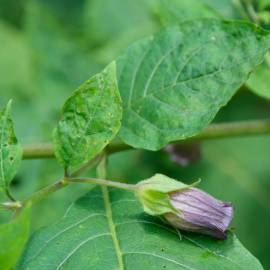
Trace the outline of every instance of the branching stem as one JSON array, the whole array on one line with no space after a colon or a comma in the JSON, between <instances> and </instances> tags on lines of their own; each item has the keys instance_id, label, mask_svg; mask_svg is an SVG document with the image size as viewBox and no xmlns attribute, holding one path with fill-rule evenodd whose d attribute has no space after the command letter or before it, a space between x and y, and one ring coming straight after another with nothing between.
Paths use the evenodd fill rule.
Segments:
<instances>
[{"instance_id":1,"label":"branching stem","mask_svg":"<svg viewBox=\"0 0 270 270\"><path fill-rule=\"evenodd\" d=\"M50 194L55 192L67 186L68 184L67 180L65 178L63 179L58 181L36 192L29 197L25 200L23 201L23 205L25 205L29 203L31 203L31 204L39 201L46 197Z\"/></svg>"},{"instance_id":2,"label":"branching stem","mask_svg":"<svg viewBox=\"0 0 270 270\"><path fill-rule=\"evenodd\" d=\"M34 203L63 188L72 183L80 183L95 184L117 188L131 191L135 191L136 187L135 185L95 178L76 178L76 176L84 170L98 161L104 156L100 154L88 163L80 170L71 176L62 179L38 191L22 202L14 201L0 204L1 209L16 210L29 203ZM243 136L266 134L270 134L270 118L265 120L245 121L241 122L225 123L213 124L204 129L199 135L184 141L178 141L174 143L185 143L196 142L204 140L216 139ZM54 154L53 148L51 144L36 144L32 145L24 146L24 159L53 158ZM132 147L121 142L119 143L112 143L107 147L106 152L108 154L124 151L132 148Z\"/></svg>"},{"instance_id":3,"label":"branching stem","mask_svg":"<svg viewBox=\"0 0 270 270\"><path fill-rule=\"evenodd\" d=\"M136 186L135 185L118 182L103 179L91 178L65 178L63 179L58 181L40 190L33 194L25 200L22 203L23 206L30 203L32 204L37 202L45 198L52 193L53 193L63 188L72 183L76 183L95 184L122 189L131 191L135 191L136 190ZM7 209L8 208L12 210L11 207L2 204L0 207ZM11 204L22 204L19 202L11 202L13 203L8 203ZM15 207L12 209L16 209Z\"/></svg>"}]
</instances>

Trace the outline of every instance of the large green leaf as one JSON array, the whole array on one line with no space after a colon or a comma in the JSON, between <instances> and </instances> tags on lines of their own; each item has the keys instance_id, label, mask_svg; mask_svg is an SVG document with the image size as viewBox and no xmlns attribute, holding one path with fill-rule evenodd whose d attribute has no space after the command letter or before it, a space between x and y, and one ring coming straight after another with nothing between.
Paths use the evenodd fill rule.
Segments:
<instances>
[{"instance_id":1,"label":"large green leaf","mask_svg":"<svg viewBox=\"0 0 270 270\"><path fill-rule=\"evenodd\" d=\"M29 206L24 209L15 217L8 223L0 225L0 270L10 270L14 265L18 259L28 238L30 223L30 208Z\"/></svg>"},{"instance_id":2,"label":"large green leaf","mask_svg":"<svg viewBox=\"0 0 270 270\"><path fill-rule=\"evenodd\" d=\"M150 38L144 39L134 44L118 59L117 64L118 81L124 107L123 122L119 136L124 142L138 148L153 150L159 149L171 141L182 139L195 135L212 120L221 107L227 103L236 91L247 79L249 74L262 60L269 46L269 33L249 23L220 21L209 19L207 20L198 20L162 30Z\"/></svg>"},{"instance_id":3,"label":"large green leaf","mask_svg":"<svg viewBox=\"0 0 270 270\"><path fill-rule=\"evenodd\" d=\"M152 217L142 213L141 206L135 198L132 193L116 190L111 190L96 188L78 201L69 209L64 217L56 224L36 232L28 243L17 269L22 270L72 269L97 270L114 270L169 269L207 270L211 269L226 270L262 270L262 266L241 244L234 235L230 233L227 241L217 241L204 236L184 233L181 240L176 231Z\"/></svg>"},{"instance_id":4,"label":"large green leaf","mask_svg":"<svg viewBox=\"0 0 270 270\"><path fill-rule=\"evenodd\" d=\"M11 181L17 172L21 162L22 154L22 149L16 138L13 127L13 122L11 118L10 112L11 106L11 100L3 111L0 112L0 170L0 188L8 192L9 185Z\"/></svg>"},{"instance_id":5,"label":"large green leaf","mask_svg":"<svg viewBox=\"0 0 270 270\"><path fill-rule=\"evenodd\" d=\"M121 101L116 81L115 66L114 62L109 65L100 73L94 76L84 83L66 102L63 108L60 122L54 132L54 143L56 156L61 164L66 168L71 171L79 167L92 158L103 149L116 134L119 130L122 113Z\"/></svg>"}]
</instances>

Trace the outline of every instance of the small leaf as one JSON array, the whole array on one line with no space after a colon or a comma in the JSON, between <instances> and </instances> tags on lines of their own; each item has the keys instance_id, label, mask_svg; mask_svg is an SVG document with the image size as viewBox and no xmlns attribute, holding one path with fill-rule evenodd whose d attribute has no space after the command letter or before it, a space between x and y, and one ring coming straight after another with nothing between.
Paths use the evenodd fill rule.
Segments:
<instances>
[{"instance_id":1,"label":"small leaf","mask_svg":"<svg viewBox=\"0 0 270 270\"><path fill-rule=\"evenodd\" d=\"M14 132L13 123L10 113L11 109L11 100L4 109L0 113L0 188L7 192L8 192L9 188L9 184L16 174L19 168L21 162L22 156L22 148L18 142Z\"/></svg>"},{"instance_id":2,"label":"small leaf","mask_svg":"<svg viewBox=\"0 0 270 270\"><path fill-rule=\"evenodd\" d=\"M50 269L61 270L75 269L94 270L139 270L143 269L154 270L160 269L177 270L183 269L190 270L206 270L210 269L223 270L263 270L261 264L242 245L233 233L229 233L227 241L217 241L204 236L181 232L182 240L179 239L179 233L174 229L158 219L142 213L141 206L132 193L104 188L97 187L79 200L70 207L65 216L56 224L40 230L34 234L28 243L16 270L46 270Z\"/></svg>"},{"instance_id":3,"label":"small leaf","mask_svg":"<svg viewBox=\"0 0 270 270\"><path fill-rule=\"evenodd\" d=\"M21 211L17 216L8 223L0 225L0 266L1 270L10 270L14 266L18 259L28 238L30 225L30 207L28 206Z\"/></svg>"},{"instance_id":4,"label":"small leaf","mask_svg":"<svg viewBox=\"0 0 270 270\"><path fill-rule=\"evenodd\" d=\"M220 21L212 19L206 19L183 23L179 26L171 27L161 31L151 37L141 40L129 48L117 61L118 83L123 102L124 111L121 129L119 135L124 142L134 147L152 150L157 150L172 141L184 139L198 134L208 123L212 121L216 114L232 97L237 90L248 78L249 73L262 61L269 47L269 33L249 23Z\"/></svg>"},{"instance_id":5,"label":"small leaf","mask_svg":"<svg viewBox=\"0 0 270 270\"><path fill-rule=\"evenodd\" d=\"M115 64L114 62L109 65L100 73L94 76L84 83L66 102L63 108L60 122L54 132L54 143L56 156L60 163L66 168L71 171L81 166L97 154L114 138L120 127L120 122L122 114L121 101L117 85L115 73Z\"/></svg>"}]
</instances>

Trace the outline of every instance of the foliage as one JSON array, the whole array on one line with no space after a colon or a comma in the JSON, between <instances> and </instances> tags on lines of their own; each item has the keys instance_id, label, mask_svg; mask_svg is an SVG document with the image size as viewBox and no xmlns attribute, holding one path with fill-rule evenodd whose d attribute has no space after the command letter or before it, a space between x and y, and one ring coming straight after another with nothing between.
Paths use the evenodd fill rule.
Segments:
<instances>
[{"instance_id":1,"label":"foliage","mask_svg":"<svg viewBox=\"0 0 270 270\"><path fill-rule=\"evenodd\" d=\"M134 147L152 150L158 150L168 143L175 140L184 139L197 134L201 129L213 119L219 109L224 106L240 86L246 81L251 70L262 61L269 46L269 37L266 33L248 24L221 22L213 20L197 20L193 22L184 23L179 27L172 27L157 33L153 37L140 41L128 49L118 61L118 82L123 101L124 111L121 130L119 135L122 140ZM151 108L157 108L154 112Z\"/></svg>"},{"instance_id":2,"label":"foliage","mask_svg":"<svg viewBox=\"0 0 270 270\"><path fill-rule=\"evenodd\" d=\"M22 150L15 136L11 116L10 117L11 102L9 102L7 106L0 114L0 127L1 131L0 142L0 188L6 192L8 196L10 196L9 189L9 185L11 181L15 175L19 167L21 161L22 155Z\"/></svg>"},{"instance_id":3,"label":"foliage","mask_svg":"<svg viewBox=\"0 0 270 270\"><path fill-rule=\"evenodd\" d=\"M244 249L235 236L231 234L224 244L206 237L187 234L183 234L180 240L177 231L166 226L158 219L142 214L142 209L133 195L123 191L109 190L105 187L94 189L76 202L59 222L34 234L28 244L17 269L47 269L48 265L54 269L73 269L80 265L81 269L141 269L146 266L150 269L224 269L240 269L247 270L262 269L258 261Z\"/></svg>"},{"instance_id":4,"label":"foliage","mask_svg":"<svg viewBox=\"0 0 270 270\"><path fill-rule=\"evenodd\" d=\"M116 79L115 63L113 62L101 73L94 76L84 83L66 102L63 108L60 121L54 133L55 153L60 163L69 171L73 171L76 167L80 167L97 155L114 137L118 131L121 125L120 121L122 116L121 99L118 90Z\"/></svg>"}]
</instances>

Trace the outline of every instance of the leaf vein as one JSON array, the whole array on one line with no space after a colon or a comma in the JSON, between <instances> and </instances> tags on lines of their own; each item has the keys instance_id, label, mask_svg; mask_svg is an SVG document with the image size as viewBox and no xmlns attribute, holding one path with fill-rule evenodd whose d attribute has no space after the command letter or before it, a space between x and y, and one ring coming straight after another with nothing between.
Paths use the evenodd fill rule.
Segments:
<instances>
[{"instance_id":1,"label":"leaf vein","mask_svg":"<svg viewBox=\"0 0 270 270\"><path fill-rule=\"evenodd\" d=\"M121 249L120 248L119 239L118 241L117 234L115 229L115 225L113 219L111 205L109 194L107 187L103 186L101 187L104 200L105 210L109 225L110 230L110 234L111 234L115 250L119 266L119 270L124 270L124 266Z\"/></svg>"},{"instance_id":2,"label":"leaf vein","mask_svg":"<svg viewBox=\"0 0 270 270\"><path fill-rule=\"evenodd\" d=\"M103 214L95 213L90 215L89 215L84 218L81 220L77 222L72 224L64 229L60 231L56 234L44 242L44 243L36 253L31 257L27 260L26 259L25 264L29 262L30 261L35 260L42 252L49 243L57 238L64 233L79 225L84 222L90 218L98 216L106 216Z\"/></svg>"},{"instance_id":3,"label":"leaf vein","mask_svg":"<svg viewBox=\"0 0 270 270\"><path fill-rule=\"evenodd\" d=\"M175 260L153 253L147 252L137 252L133 251L135 252L126 252L122 255L137 254L143 255L156 257L175 264L180 266L184 268L185 269L192 270L196 270L196 269L187 265L181 263Z\"/></svg>"},{"instance_id":4,"label":"leaf vein","mask_svg":"<svg viewBox=\"0 0 270 270\"><path fill-rule=\"evenodd\" d=\"M91 241L98 238L106 236L111 236L111 234L109 233L103 233L101 234L97 234L99 235L92 236L83 241L72 250L57 267L56 270L59 270L68 260L69 259L84 245L90 241Z\"/></svg>"}]
</instances>

